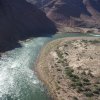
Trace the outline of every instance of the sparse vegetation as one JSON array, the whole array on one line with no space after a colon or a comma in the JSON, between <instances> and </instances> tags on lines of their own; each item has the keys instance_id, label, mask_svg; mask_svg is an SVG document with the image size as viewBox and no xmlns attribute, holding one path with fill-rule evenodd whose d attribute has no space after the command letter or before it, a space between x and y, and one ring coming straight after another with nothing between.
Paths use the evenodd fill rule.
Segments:
<instances>
[{"instance_id":1,"label":"sparse vegetation","mask_svg":"<svg viewBox=\"0 0 100 100\"><path fill-rule=\"evenodd\" d=\"M56 89L59 90L60 90L60 85L59 87L58 83L56 83Z\"/></svg>"},{"instance_id":2,"label":"sparse vegetation","mask_svg":"<svg viewBox=\"0 0 100 100\"><path fill-rule=\"evenodd\" d=\"M91 44L100 43L100 40L90 40L89 42L93 43Z\"/></svg>"},{"instance_id":3,"label":"sparse vegetation","mask_svg":"<svg viewBox=\"0 0 100 100\"><path fill-rule=\"evenodd\" d=\"M100 94L100 90L96 87L93 91L92 86L93 88L92 84L89 79L93 76L92 75L91 70L88 69L88 73L86 75L86 71L85 73L84 69L80 75L75 74L75 72L73 68L69 66L69 62L68 64L67 59L64 59L63 54L61 51L60 52L58 48L57 51L56 49L59 59L57 63L63 64L61 65L65 67L65 71L66 77L70 79L71 83L72 82L70 86L74 88L72 89L75 89L79 94L81 92L82 93L87 97L91 97L95 95L93 94L99 95ZM94 40L95 41L82 40L82 42L86 43L90 42L93 43L97 43L100 41ZM65 47L68 47L68 45L64 44ZM67 53L63 53L67 55L66 56L70 55ZM77 100L74 96L73 99L73 100ZM61 71L61 69L57 69L57 71ZM59 84L61 83L59 82L58 82Z\"/></svg>"},{"instance_id":4,"label":"sparse vegetation","mask_svg":"<svg viewBox=\"0 0 100 100\"><path fill-rule=\"evenodd\" d=\"M88 43L88 40L82 40L82 42L87 43Z\"/></svg>"},{"instance_id":5,"label":"sparse vegetation","mask_svg":"<svg viewBox=\"0 0 100 100\"><path fill-rule=\"evenodd\" d=\"M89 42L93 44L98 43L100 43L100 39L97 40L97 39L93 40L83 40L81 41L85 43L89 43Z\"/></svg>"},{"instance_id":6,"label":"sparse vegetation","mask_svg":"<svg viewBox=\"0 0 100 100\"><path fill-rule=\"evenodd\" d=\"M56 50L56 52L59 58L63 58L62 53L58 50Z\"/></svg>"},{"instance_id":7,"label":"sparse vegetation","mask_svg":"<svg viewBox=\"0 0 100 100\"><path fill-rule=\"evenodd\" d=\"M78 98L74 96L73 99L74 100L78 100Z\"/></svg>"},{"instance_id":8,"label":"sparse vegetation","mask_svg":"<svg viewBox=\"0 0 100 100\"><path fill-rule=\"evenodd\" d=\"M61 96L64 97L57 100L62 100L62 99L66 100L66 96L68 99L69 100L71 98L73 100L78 100L80 94L80 97L84 99L81 100L98 100L98 98L100 94L100 81L99 83L100 78L98 74L98 77L95 77L95 74L92 72L95 72L98 65L99 59L98 61L97 57L100 59L98 55L100 50L98 47L98 45L95 45L96 41L92 42L89 40L74 40L69 42L64 42L64 45L62 45L60 44L59 46L55 47L54 52L56 52L57 56L54 55L50 53L51 56L53 57L52 62L51 61L53 67L51 67L49 68L53 71L49 74L51 74L53 80L49 81L49 83L52 83L52 81L56 81L54 82L58 85L54 86L56 87L55 94L56 92L59 98ZM98 52L96 51L95 53L95 47ZM95 62L95 67L94 65ZM71 92L71 96L70 94ZM94 64L91 64L92 63Z\"/></svg>"},{"instance_id":9,"label":"sparse vegetation","mask_svg":"<svg viewBox=\"0 0 100 100\"><path fill-rule=\"evenodd\" d=\"M84 93L86 97L90 97L94 96L92 92L91 91L87 91Z\"/></svg>"},{"instance_id":10,"label":"sparse vegetation","mask_svg":"<svg viewBox=\"0 0 100 100\"><path fill-rule=\"evenodd\" d=\"M82 80L85 82L90 82L89 79L85 78Z\"/></svg>"}]
</instances>

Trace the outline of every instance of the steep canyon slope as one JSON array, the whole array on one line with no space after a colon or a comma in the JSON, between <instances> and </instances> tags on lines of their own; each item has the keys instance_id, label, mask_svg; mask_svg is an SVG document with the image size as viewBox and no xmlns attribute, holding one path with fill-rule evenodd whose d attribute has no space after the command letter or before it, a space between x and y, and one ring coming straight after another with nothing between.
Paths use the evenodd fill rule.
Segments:
<instances>
[{"instance_id":1,"label":"steep canyon slope","mask_svg":"<svg viewBox=\"0 0 100 100\"><path fill-rule=\"evenodd\" d=\"M58 25L67 26L72 26L70 27L74 26L83 27L87 27L100 28L100 0L27 0L27 1L31 1L31 2L32 3L36 4L38 6L43 10L44 10L45 13L46 11L47 16ZM40 1L41 1L41 5L40 6ZM32 1L36 1L34 2L32 2Z\"/></svg>"},{"instance_id":2,"label":"steep canyon slope","mask_svg":"<svg viewBox=\"0 0 100 100\"><path fill-rule=\"evenodd\" d=\"M55 34L56 28L53 22L49 20L46 16L46 14L36 7L36 6L29 3L24 0L0 0L0 51L8 49L10 43L18 41L20 39L24 39L30 36L43 36L45 32L46 34L50 32L50 33L54 32ZM8 47L5 46L8 45Z\"/></svg>"},{"instance_id":3,"label":"steep canyon slope","mask_svg":"<svg viewBox=\"0 0 100 100\"><path fill-rule=\"evenodd\" d=\"M7 49L6 46L7 45L12 42L18 41L20 39L24 39L29 37L30 36L40 36L45 34L43 33L55 33L56 31L56 26L57 28L69 27L75 27L90 28L94 28L100 30L100 0L8 0L0 0L0 51L2 51L2 49Z\"/></svg>"}]
</instances>

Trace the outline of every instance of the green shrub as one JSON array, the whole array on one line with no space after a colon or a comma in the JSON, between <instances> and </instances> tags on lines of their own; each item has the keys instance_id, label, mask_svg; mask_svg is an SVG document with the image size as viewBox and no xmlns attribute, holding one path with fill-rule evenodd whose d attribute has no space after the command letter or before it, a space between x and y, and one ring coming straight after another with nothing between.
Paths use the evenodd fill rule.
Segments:
<instances>
[{"instance_id":1,"label":"green shrub","mask_svg":"<svg viewBox=\"0 0 100 100\"><path fill-rule=\"evenodd\" d=\"M91 89L87 87L83 89L85 90L83 91L91 91Z\"/></svg>"},{"instance_id":2,"label":"green shrub","mask_svg":"<svg viewBox=\"0 0 100 100\"><path fill-rule=\"evenodd\" d=\"M77 75L73 74L72 73L72 77L76 79L80 79L79 78Z\"/></svg>"},{"instance_id":3,"label":"green shrub","mask_svg":"<svg viewBox=\"0 0 100 100\"><path fill-rule=\"evenodd\" d=\"M78 98L74 96L73 99L74 100L78 100Z\"/></svg>"},{"instance_id":4,"label":"green shrub","mask_svg":"<svg viewBox=\"0 0 100 100\"><path fill-rule=\"evenodd\" d=\"M70 76L71 78L73 71L74 73L74 70L68 67L66 67L65 71L66 75Z\"/></svg>"},{"instance_id":5,"label":"green shrub","mask_svg":"<svg viewBox=\"0 0 100 100\"><path fill-rule=\"evenodd\" d=\"M82 81L77 81L79 82L75 82L76 86L78 86L82 87L83 86L81 82Z\"/></svg>"},{"instance_id":6,"label":"green shrub","mask_svg":"<svg viewBox=\"0 0 100 100\"><path fill-rule=\"evenodd\" d=\"M98 90L94 90L93 93L96 94L100 94L100 91Z\"/></svg>"},{"instance_id":7,"label":"green shrub","mask_svg":"<svg viewBox=\"0 0 100 100\"><path fill-rule=\"evenodd\" d=\"M75 79L74 77L69 78L71 79L71 81L75 82L79 81L79 79Z\"/></svg>"},{"instance_id":8,"label":"green shrub","mask_svg":"<svg viewBox=\"0 0 100 100\"><path fill-rule=\"evenodd\" d=\"M85 78L82 80L85 82L89 82L91 81Z\"/></svg>"},{"instance_id":9,"label":"green shrub","mask_svg":"<svg viewBox=\"0 0 100 100\"><path fill-rule=\"evenodd\" d=\"M62 53L60 51L56 51L59 58L63 58Z\"/></svg>"},{"instance_id":10,"label":"green shrub","mask_svg":"<svg viewBox=\"0 0 100 100\"><path fill-rule=\"evenodd\" d=\"M93 43L91 44L100 43L100 40L90 40L89 42Z\"/></svg>"},{"instance_id":11,"label":"green shrub","mask_svg":"<svg viewBox=\"0 0 100 100\"><path fill-rule=\"evenodd\" d=\"M76 89L77 88L81 87L82 89L83 86L81 82L79 81L77 82L73 82L71 85L72 87Z\"/></svg>"},{"instance_id":12,"label":"green shrub","mask_svg":"<svg viewBox=\"0 0 100 100\"><path fill-rule=\"evenodd\" d=\"M70 65L69 64L69 63L64 61L65 62L61 64L65 67Z\"/></svg>"},{"instance_id":13,"label":"green shrub","mask_svg":"<svg viewBox=\"0 0 100 100\"><path fill-rule=\"evenodd\" d=\"M100 87L98 86L93 89L93 93L98 94L100 94Z\"/></svg>"},{"instance_id":14,"label":"green shrub","mask_svg":"<svg viewBox=\"0 0 100 100\"><path fill-rule=\"evenodd\" d=\"M74 88L75 90L76 88L76 86L73 82L70 86Z\"/></svg>"},{"instance_id":15,"label":"green shrub","mask_svg":"<svg viewBox=\"0 0 100 100\"><path fill-rule=\"evenodd\" d=\"M87 40L82 40L82 42L87 43L89 41Z\"/></svg>"},{"instance_id":16,"label":"green shrub","mask_svg":"<svg viewBox=\"0 0 100 100\"><path fill-rule=\"evenodd\" d=\"M80 87L77 87L77 92L79 93L84 91L82 87L78 86Z\"/></svg>"},{"instance_id":17,"label":"green shrub","mask_svg":"<svg viewBox=\"0 0 100 100\"><path fill-rule=\"evenodd\" d=\"M60 90L61 87L57 85L56 84L56 89L59 90Z\"/></svg>"},{"instance_id":18,"label":"green shrub","mask_svg":"<svg viewBox=\"0 0 100 100\"><path fill-rule=\"evenodd\" d=\"M88 91L84 93L86 97L90 97L94 96L92 92L90 91Z\"/></svg>"},{"instance_id":19,"label":"green shrub","mask_svg":"<svg viewBox=\"0 0 100 100\"><path fill-rule=\"evenodd\" d=\"M58 68L57 71L62 71L62 69Z\"/></svg>"},{"instance_id":20,"label":"green shrub","mask_svg":"<svg viewBox=\"0 0 100 100\"><path fill-rule=\"evenodd\" d=\"M88 86L86 85L91 85L91 83L89 82L83 82L83 85Z\"/></svg>"},{"instance_id":21,"label":"green shrub","mask_svg":"<svg viewBox=\"0 0 100 100\"><path fill-rule=\"evenodd\" d=\"M57 81L58 84L60 84L60 81Z\"/></svg>"}]
</instances>

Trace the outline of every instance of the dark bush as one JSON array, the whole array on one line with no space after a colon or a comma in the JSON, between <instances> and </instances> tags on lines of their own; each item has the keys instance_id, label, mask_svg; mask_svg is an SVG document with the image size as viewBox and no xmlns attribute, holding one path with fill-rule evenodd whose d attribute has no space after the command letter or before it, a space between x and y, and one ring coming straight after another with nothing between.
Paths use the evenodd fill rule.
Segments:
<instances>
[{"instance_id":1,"label":"dark bush","mask_svg":"<svg viewBox=\"0 0 100 100\"><path fill-rule=\"evenodd\" d=\"M92 92L90 91L91 92L88 91L84 93L86 97L90 97L94 96Z\"/></svg>"}]
</instances>

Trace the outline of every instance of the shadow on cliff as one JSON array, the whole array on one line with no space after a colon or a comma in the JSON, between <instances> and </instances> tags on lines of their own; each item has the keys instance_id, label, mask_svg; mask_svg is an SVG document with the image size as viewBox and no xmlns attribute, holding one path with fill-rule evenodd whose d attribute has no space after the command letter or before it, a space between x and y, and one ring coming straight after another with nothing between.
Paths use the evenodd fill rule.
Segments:
<instances>
[{"instance_id":1,"label":"shadow on cliff","mask_svg":"<svg viewBox=\"0 0 100 100\"><path fill-rule=\"evenodd\" d=\"M29 3L24 0L0 0L0 51L6 51L12 49L16 47L20 47L20 43L19 45L18 42L19 40L23 40L31 37L41 37L48 36L48 34L51 35L56 33L56 31L57 31L55 26L53 22L49 19L47 17L44 12L43 12L39 9L37 9L37 7Z\"/></svg>"}]
</instances>

